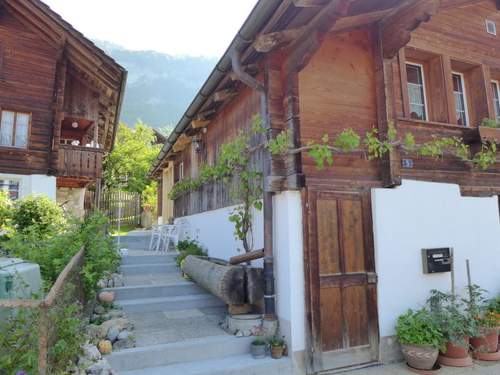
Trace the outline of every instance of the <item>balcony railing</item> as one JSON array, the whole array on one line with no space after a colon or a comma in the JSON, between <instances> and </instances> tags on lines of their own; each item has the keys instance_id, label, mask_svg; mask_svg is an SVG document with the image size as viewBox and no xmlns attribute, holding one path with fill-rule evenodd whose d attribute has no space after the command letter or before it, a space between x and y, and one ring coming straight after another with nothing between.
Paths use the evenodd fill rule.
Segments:
<instances>
[{"instance_id":1,"label":"balcony railing","mask_svg":"<svg viewBox=\"0 0 500 375\"><path fill-rule=\"evenodd\" d=\"M60 145L58 164L58 176L66 177L90 179L102 178L102 166L104 150L95 148L65 145Z\"/></svg>"}]
</instances>

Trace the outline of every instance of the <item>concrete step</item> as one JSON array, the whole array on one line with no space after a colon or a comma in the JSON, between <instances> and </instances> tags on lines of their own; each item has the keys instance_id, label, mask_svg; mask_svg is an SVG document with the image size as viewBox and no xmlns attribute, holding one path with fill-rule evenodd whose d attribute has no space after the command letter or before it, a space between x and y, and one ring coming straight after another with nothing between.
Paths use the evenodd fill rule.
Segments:
<instances>
[{"instance_id":1,"label":"concrete step","mask_svg":"<svg viewBox=\"0 0 500 375\"><path fill-rule=\"evenodd\" d=\"M163 255L154 255L155 253L151 251L151 255L124 256L121 261L122 265L138 265L145 264L166 263L170 263L175 262L175 258L179 255L173 252L168 254Z\"/></svg>"},{"instance_id":2,"label":"concrete step","mask_svg":"<svg viewBox=\"0 0 500 375\"><path fill-rule=\"evenodd\" d=\"M174 284L158 285L130 286L111 288L106 289L106 291L113 291L118 301L134 299L155 298L178 296L190 295L207 294L207 292L192 282L186 281L184 282L179 282Z\"/></svg>"},{"instance_id":3,"label":"concrete step","mask_svg":"<svg viewBox=\"0 0 500 375\"><path fill-rule=\"evenodd\" d=\"M286 358L275 360L269 357L262 359L255 359L248 355L242 355L204 360L200 360L192 362L176 364L166 366L149 368L137 370L119 372L119 375L175 375L179 374L186 375L283 375L288 375L292 374L292 367L290 359Z\"/></svg>"},{"instance_id":4,"label":"concrete step","mask_svg":"<svg viewBox=\"0 0 500 375\"><path fill-rule=\"evenodd\" d=\"M244 337L238 338L234 336L224 335L189 340L172 343L127 349L115 352L106 357L113 369L118 372L148 369L139 374L150 374L150 368L175 365L175 364L214 359L248 354L250 350L250 345L253 339L252 337ZM172 372L172 375L177 374L185 374Z\"/></svg>"},{"instance_id":5,"label":"concrete step","mask_svg":"<svg viewBox=\"0 0 500 375\"><path fill-rule=\"evenodd\" d=\"M153 298L145 298L125 300L120 300L116 302L121 305L126 313L141 312L168 311L183 310L204 308L225 306L224 302L211 294L205 294L177 296Z\"/></svg>"},{"instance_id":6,"label":"concrete step","mask_svg":"<svg viewBox=\"0 0 500 375\"><path fill-rule=\"evenodd\" d=\"M132 264L124 265L120 266L120 271L124 276L135 275L161 274L174 273L179 273L180 271L175 262L164 262L162 263L138 264Z\"/></svg>"}]
</instances>

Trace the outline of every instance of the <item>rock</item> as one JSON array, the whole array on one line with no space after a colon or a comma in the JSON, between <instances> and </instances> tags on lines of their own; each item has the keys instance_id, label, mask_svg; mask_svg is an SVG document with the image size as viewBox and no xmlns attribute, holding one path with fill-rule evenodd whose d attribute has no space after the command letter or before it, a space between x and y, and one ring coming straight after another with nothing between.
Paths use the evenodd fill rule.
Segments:
<instances>
[{"instance_id":1,"label":"rock","mask_svg":"<svg viewBox=\"0 0 500 375\"><path fill-rule=\"evenodd\" d=\"M111 365L110 367L109 363L104 359L97 362L88 368L87 369L87 374L94 375L110 375L112 372Z\"/></svg>"},{"instance_id":2,"label":"rock","mask_svg":"<svg viewBox=\"0 0 500 375\"><path fill-rule=\"evenodd\" d=\"M107 282L107 286L108 288L112 288L116 285L114 285L114 280L110 278L110 280L109 278Z\"/></svg>"},{"instance_id":3,"label":"rock","mask_svg":"<svg viewBox=\"0 0 500 375\"><path fill-rule=\"evenodd\" d=\"M79 368L85 369L94 364L94 361L92 361L82 356L78 358L78 364Z\"/></svg>"},{"instance_id":4,"label":"rock","mask_svg":"<svg viewBox=\"0 0 500 375\"><path fill-rule=\"evenodd\" d=\"M103 303L111 303L115 300L115 296L114 292L106 291L102 291L104 292L100 292L98 296L98 300Z\"/></svg>"},{"instance_id":5,"label":"rock","mask_svg":"<svg viewBox=\"0 0 500 375\"><path fill-rule=\"evenodd\" d=\"M128 339L130 335L129 331L125 330L121 332L120 332L117 337L117 340L124 340Z\"/></svg>"},{"instance_id":6,"label":"rock","mask_svg":"<svg viewBox=\"0 0 500 375\"><path fill-rule=\"evenodd\" d=\"M101 305L96 305L94 309L94 313L100 315L104 314L106 312L105 308Z\"/></svg>"},{"instance_id":7,"label":"rock","mask_svg":"<svg viewBox=\"0 0 500 375\"><path fill-rule=\"evenodd\" d=\"M123 280L123 276L120 274L114 274L112 276L112 280L115 288L116 287L122 287L125 285Z\"/></svg>"},{"instance_id":8,"label":"rock","mask_svg":"<svg viewBox=\"0 0 500 375\"><path fill-rule=\"evenodd\" d=\"M236 337L243 337L244 336L242 331L238 331L236 334Z\"/></svg>"},{"instance_id":9,"label":"rock","mask_svg":"<svg viewBox=\"0 0 500 375\"><path fill-rule=\"evenodd\" d=\"M108 284L108 280L103 279L101 280L97 283L97 286L101 289L102 289L106 288Z\"/></svg>"},{"instance_id":10,"label":"rock","mask_svg":"<svg viewBox=\"0 0 500 375\"><path fill-rule=\"evenodd\" d=\"M106 321L99 326L99 330L101 337L106 337L110 328L114 327L120 332L126 329L130 330L132 327L131 323L126 319L124 318L116 318L118 319L113 319Z\"/></svg>"},{"instance_id":11,"label":"rock","mask_svg":"<svg viewBox=\"0 0 500 375\"><path fill-rule=\"evenodd\" d=\"M116 341L113 345L113 349L117 350L122 349L132 348L136 345L135 344L133 337L130 335L128 335L126 339Z\"/></svg>"},{"instance_id":12,"label":"rock","mask_svg":"<svg viewBox=\"0 0 500 375\"><path fill-rule=\"evenodd\" d=\"M86 333L91 339L100 338L104 338L105 336L106 335L102 336L100 334L100 328L99 326L94 324L91 324L86 327Z\"/></svg>"},{"instance_id":13,"label":"rock","mask_svg":"<svg viewBox=\"0 0 500 375\"><path fill-rule=\"evenodd\" d=\"M107 339L112 342L115 342L117 339L120 333L120 332L117 327L113 326L108 331L107 335Z\"/></svg>"},{"instance_id":14,"label":"rock","mask_svg":"<svg viewBox=\"0 0 500 375\"><path fill-rule=\"evenodd\" d=\"M110 341L106 340L101 340L98 344L98 348L101 354L105 354L103 355L110 354L112 351L112 344Z\"/></svg>"},{"instance_id":15,"label":"rock","mask_svg":"<svg viewBox=\"0 0 500 375\"><path fill-rule=\"evenodd\" d=\"M101 354L96 346L91 344L87 344L82 347L83 351L83 357L91 361L96 361L101 359Z\"/></svg>"},{"instance_id":16,"label":"rock","mask_svg":"<svg viewBox=\"0 0 500 375\"><path fill-rule=\"evenodd\" d=\"M103 319L107 320L120 318L124 317L124 315L123 311L114 309L109 311L104 316L103 314Z\"/></svg>"}]
</instances>

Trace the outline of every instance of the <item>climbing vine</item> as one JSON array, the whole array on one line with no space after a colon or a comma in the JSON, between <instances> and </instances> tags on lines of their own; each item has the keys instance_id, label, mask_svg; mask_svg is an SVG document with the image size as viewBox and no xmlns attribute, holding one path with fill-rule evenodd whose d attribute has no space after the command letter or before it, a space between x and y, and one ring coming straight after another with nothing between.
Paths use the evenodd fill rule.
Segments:
<instances>
[{"instance_id":1,"label":"climbing vine","mask_svg":"<svg viewBox=\"0 0 500 375\"><path fill-rule=\"evenodd\" d=\"M194 179L185 179L178 182L169 193L169 199L174 200L187 192L197 190L207 183L218 181L228 182L234 176L238 176L238 185L231 190L232 197L241 202L230 214L229 219L234 225L234 237L241 241L246 252L251 251L253 246L252 239L252 209L262 210L262 174L252 164L252 155L256 149L250 145L251 138L256 134L261 134L265 132L262 123L260 116L254 116L250 130L242 131L232 141L221 146L215 165L204 165L200 170L199 177Z\"/></svg>"},{"instance_id":2,"label":"climbing vine","mask_svg":"<svg viewBox=\"0 0 500 375\"><path fill-rule=\"evenodd\" d=\"M431 139L423 143L417 143L414 135L410 132L400 135L390 122L387 134L383 137L379 135L379 130L375 128L368 132L363 137L351 128L345 129L334 138L326 134L318 141L310 141L304 146L293 149L290 131L283 131L262 146L273 155L281 155L305 153L313 159L318 169L334 165L334 154L364 153L368 160L379 159L397 148L404 154L411 154L438 159L451 156L470 163L476 167L484 170L500 161L497 157L497 146L494 142L484 141L480 150L473 154L469 146L460 137L440 137L433 135ZM199 177L194 179L184 179L175 184L168 196L173 200L188 192L197 190L207 183L218 181L228 182L233 176L239 176L238 184L231 193L241 203L230 214L229 219L234 225L234 237L241 240L246 252L252 250L251 236L252 232L252 210L262 210L262 174L251 164L251 156L256 149L249 142L254 135L266 133L260 117L254 116L250 130L240 132L238 136L230 142L222 145L215 165L204 165L200 170Z\"/></svg>"}]
</instances>

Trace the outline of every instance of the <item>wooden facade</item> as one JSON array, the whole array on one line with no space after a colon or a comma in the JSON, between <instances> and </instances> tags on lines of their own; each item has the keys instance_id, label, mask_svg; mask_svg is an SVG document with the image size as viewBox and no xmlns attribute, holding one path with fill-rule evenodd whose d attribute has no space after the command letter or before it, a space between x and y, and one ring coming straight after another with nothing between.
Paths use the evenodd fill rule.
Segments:
<instances>
[{"instance_id":1,"label":"wooden facade","mask_svg":"<svg viewBox=\"0 0 500 375\"><path fill-rule=\"evenodd\" d=\"M293 145L298 147L327 134L332 137L349 127L363 134L375 127L383 138L392 123L401 135L411 130L418 142L429 140L434 136L461 137L474 149L482 146L478 128L484 118L496 119L500 114L496 112L492 82L500 78L500 36L487 33L486 20L500 26L500 12L496 1L432 0L393 1L335 0L322 2L282 0L239 53L247 72L255 76L266 89L266 103L259 103L259 94L238 82L230 71L212 91L212 95L205 95L196 113L188 112L196 121L181 132L203 140L204 152L193 160L194 150L190 141L178 148L168 147L152 169L152 176L159 176L163 166L173 161L176 181L184 176L196 176L202 163L213 163L219 145L229 139L256 114L265 113L264 121L272 134L287 129L291 132ZM270 192L301 190L303 198L304 241L308 332L308 365L311 373L378 361L377 278L375 267L370 191L374 187L396 187L405 179L459 184L463 195L490 196L500 195L500 164L481 170L455 157L446 156L441 160L404 153L398 147L379 160L369 160L362 152L335 156L333 166L319 170L306 154L272 158L270 170L264 170L264 190ZM216 209L236 202L220 198L219 190L228 186L206 186L198 191L186 194L174 201L174 216L178 217ZM424 81L425 118L419 118L409 97L407 64L418 64ZM467 123L459 123L458 100L464 100ZM222 89L233 92L221 103L213 96ZM455 75L461 77L461 89L454 86ZM270 156L263 152L260 160Z\"/></svg>"},{"instance_id":2,"label":"wooden facade","mask_svg":"<svg viewBox=\"0 0 500 375\"><path fill-rule=\"evenodd\" d=\"M126 76L126 71L39 0L7 0L0 2L0 108L3 120L0 144L0 173L25 175L36 174L57 176L57 187L83 187L102 176L102 158L112 147L116 130ZM16 129L24 132L24 127L12 126L12 114L29 116L29 124L25 139L16 134ZM16 140L9 143L11 136Z\"/></svg>"}]
</instances>

